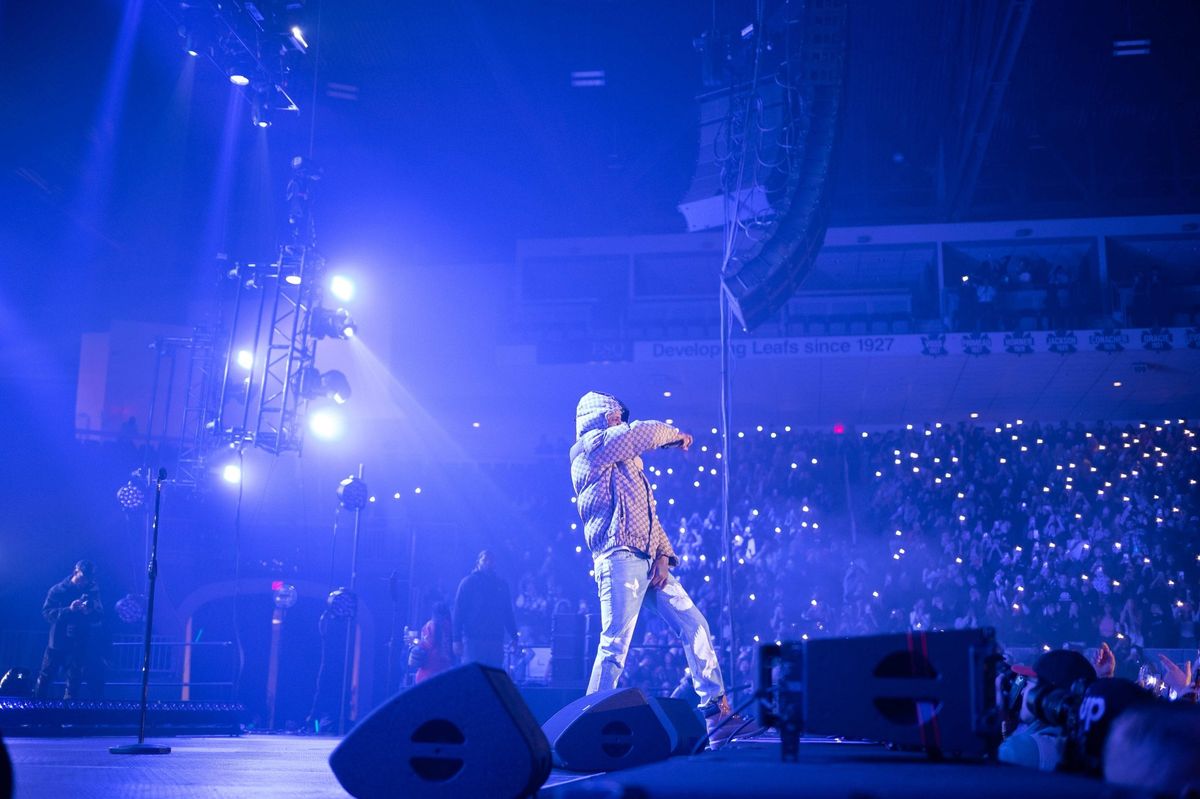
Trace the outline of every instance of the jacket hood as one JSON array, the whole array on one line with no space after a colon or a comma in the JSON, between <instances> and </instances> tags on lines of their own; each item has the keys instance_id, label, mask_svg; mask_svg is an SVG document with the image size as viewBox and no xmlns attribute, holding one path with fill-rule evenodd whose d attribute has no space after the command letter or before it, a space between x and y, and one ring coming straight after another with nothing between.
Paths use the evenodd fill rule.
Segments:
<instances>
[{"instance_id":1,"label":"jacket hood","mask_svg":"<svg viewBox=\"0 0 1200 799\"><path fill-rule=\"evenodd\" d=\"M608 426L607 417L614 410L619 411L622 406L618 399L608 394L592 391L585 394L578 402L576 413L576 438L580 438L587 432L597 429L604 429Z\"/></svg>"}]
</instances>

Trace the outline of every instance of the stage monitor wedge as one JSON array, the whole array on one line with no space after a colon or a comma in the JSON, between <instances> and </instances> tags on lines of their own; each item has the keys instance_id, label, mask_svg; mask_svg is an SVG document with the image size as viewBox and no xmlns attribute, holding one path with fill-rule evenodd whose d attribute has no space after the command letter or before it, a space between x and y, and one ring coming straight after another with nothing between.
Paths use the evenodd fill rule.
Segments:
<instances>
[{"instance_id":1,"label":"stage monitor wedge","mask_svg":"<svg viewBox=\"0 0 1200 799\"><path fill-rule=\"evenodd\" d=\"M471 796L505 799L531 796L544 784L552 768L549 743L506 672L474 663L451 670L399 694L361 721L332 752L329 760L332 771L344 789L357 799L390 799L395 796L416 799L454 799Z\"/></svg>"},{"instance_id":2,"label":"stage monitor wedge","mask_svg":"<svg viewBox=\"0 0 1200 799\"><path fill-rule=\"evenodd\" d=\"M618 688L587 695L564 707L543 725L543 729L553 748L555 765L566 770L584 772L611 771L635 767L668 758L676 749L679 742L675 727L655 701L650 699L638 688Z\"/></svg>"}]
</instances>

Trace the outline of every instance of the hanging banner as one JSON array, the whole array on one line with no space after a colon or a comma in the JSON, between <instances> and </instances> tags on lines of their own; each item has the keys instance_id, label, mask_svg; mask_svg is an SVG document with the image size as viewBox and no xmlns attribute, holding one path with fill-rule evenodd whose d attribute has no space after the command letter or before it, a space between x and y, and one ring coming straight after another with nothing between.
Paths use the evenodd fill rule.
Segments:
<instances>
[{"instance_id":1,"label":"hanging banner","mask_svg":"<svg viewBox=\"0 0 1200 799\"><path fill-rule=\"evenodd\" d=\"M759 339L736 339L731 344L731 355L737 359L780 358L842 358L888 356L916 356L936 358L954 354L975 357L1022 356L1045 353L1067 356L1080 352L1102 352L1114 354L1133 351L1162 352L1180 348L1200 349L1200 329L1178 328L1125 329L918 334L894 336L836 336ZM714 340L678 340L670 341L638 342L633 345L632 360L641 362L719 359L720 345Z\"/></svg>"}]
</instances>

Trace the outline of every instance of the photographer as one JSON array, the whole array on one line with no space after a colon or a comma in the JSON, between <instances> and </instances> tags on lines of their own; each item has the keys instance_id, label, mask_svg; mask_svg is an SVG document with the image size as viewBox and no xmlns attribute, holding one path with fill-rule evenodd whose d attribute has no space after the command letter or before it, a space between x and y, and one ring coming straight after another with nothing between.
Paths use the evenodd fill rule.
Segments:
<instances>
[{"instance_id":1,"label":"photographer","mask_svg":"<svg viewBox=\"0 0 1200 799\"><path fill-rule=\"evenodd\" d=\"M67 681L64 699L78 698L82 673L89 660L91 629L99 620L103 609L98 585L94 578L94 565L89 560L81 560L76 563L70 576L51 587L43 604L42 615L51 626L48 646L45 651L35 689L36 698L46 698L60 668L65 666Z\"/></svg>"},{"instance_id":2,"label":"photographer","mask_svg":"<svg viewBox=\"0 0 1200 799\"><path fill-rule=\"evenodd\" d=\"M1089 684L1096 679L1096 671L1082 654L1068 650L1056 650L1042 654L1031 669L1026 666L1014 665L1012 671L1026 679L1019 695L1019 726L1000 746L999 757L1001 761L1048 771L1054 770L1062 758L1066 740L1064 724L1056 718L1047 718L1051 709L1041 701L1052 691L1070 691L1079 680Z\"/></svg>"}]
</instances>

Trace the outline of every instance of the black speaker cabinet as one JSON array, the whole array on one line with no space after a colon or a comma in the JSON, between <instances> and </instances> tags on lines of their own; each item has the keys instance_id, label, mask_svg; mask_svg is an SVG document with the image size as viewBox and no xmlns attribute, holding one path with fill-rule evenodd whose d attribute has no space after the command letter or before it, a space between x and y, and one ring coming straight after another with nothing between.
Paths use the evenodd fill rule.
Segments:
<instances>
[{"instance_id":1,"label":"black speaker cabinet","mask_svg":"<svg viewBox=\"0 0 1200 799\"><path fill-rule=\"evenodd\" d=\"M629 768L665 759L671 755L678 745L678 738L672 725L656 702L649 700L641 690L636 688L621 688L587 695L563 708L542 726L553 748L555 765L567 770L586 772L610 771Z\"/></svg>"},{"instance_id":2,"label":"black speaker cabinet","mask_svg":"<svg viewBox=\"0 0 1200 799\"><path fill-rule=\"evenodd\" d=\"M11 763L2 736L0 736L0 799L10 799L13 795L13 776Z\"/></svg>"},{"instance_id":3,"label":"black speaker cabinet","mask_svg":"<svg viewBox=\"0 0 1200 799\"><path fill-rule=\"evenodd\" d=\"M773 683L778 686L773 707L760 708L760 718L780 731L786 757L795 757L800 734L832 735L891 743L899 746L923 749L932 754L972 758L993 756L1000 740L999 717L996 711L994 681L999 651L991 628L967 630L907 633L772 644L760 647L759 696L771 696Z\"/></svg>"},{"instance_id":4,"label":"black speaker cabinet","mask_svg":"<svg viewBox=\"0 0 1200 799\"><path fill-rule=\"evenodd\" d=\"M329 763L342 788L359 799L406 797L435 799L468 796L523 797L532 795L547 780L551 767L550 745L506 672L475 663L448 671L398 695L363 719L331 753Z\"/></svg>"}]
</instances>

